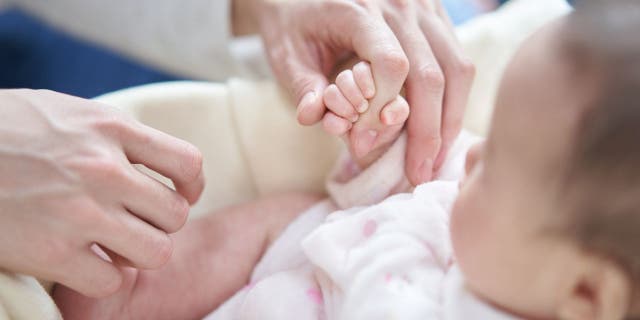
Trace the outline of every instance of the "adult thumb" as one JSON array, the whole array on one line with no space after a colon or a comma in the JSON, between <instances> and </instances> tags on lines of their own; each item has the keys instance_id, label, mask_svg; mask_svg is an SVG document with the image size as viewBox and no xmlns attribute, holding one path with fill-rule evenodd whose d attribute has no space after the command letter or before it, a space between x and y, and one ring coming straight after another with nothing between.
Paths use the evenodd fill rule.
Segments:
<instances>
[{"instance_id":1,"label":"adult thumb","mask_svg":"<svg viewBox=\"0 0 640 320\"><path fill-rule=\"evenodd\" d=\"M299 123L303 125L312 125L322 120L326 110L323 98L323 93L328 84L326 77L323 74L316 71L302 72L298 77L292 77L293 81L291 83L292 91L297 102L297 118Z\"/></svg>"},{"instance_id":2,"label":"adult thumb","mask_svg":"<svg viewBox=\"0 0 640 320\"><path fill-rule=\"evenodd\" d=\"M326 110L323 99L323 94L325 89L328 85L328 81L326 77L322 72L318 63L312 59L308 58L304 59L300 57L300 53L292 50L287 50L286 54L270 55L270 62L273 70L280 83L289 91L297 108L297 118L299 123L303 125L312 125L322 120Z\"/></svg>"}]
</instances>

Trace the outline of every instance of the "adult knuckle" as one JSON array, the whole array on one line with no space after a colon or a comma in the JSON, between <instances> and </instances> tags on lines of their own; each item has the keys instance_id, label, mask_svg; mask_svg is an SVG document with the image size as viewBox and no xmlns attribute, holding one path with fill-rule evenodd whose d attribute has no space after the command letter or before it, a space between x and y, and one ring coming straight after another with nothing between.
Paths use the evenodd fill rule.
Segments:
<instances>
[{"instance_id":1,"label":"adult knuckle","mask_svg":"<svg viewBox=\"0 0 640 320\"><path fill-rule=\"evenodd\" d=\"M121 164L117 157L99 148L94 148L97 150L90 150L85 154L75 156L68 159L64 159L62 165L72 173L77 184L85 188L96 187L102 187L115 184L117 185L130 180L130 174L126 167Z\"/></svg>"},{"instance_id":2,"label":"adult knuckle","mask_svg":"<svg viewBox=\"0 0 640 320\"><path fill-rule=\"evenodd\" d=\"M397 51L391 51L383 54L380 61L383 68L389 73L398 77L406 77L409 71L410 66L409 61L405 54L401 52Z\"/></svg>"},{"instance_id":3,"label":"adult knuckle","mask_svg":"<svg viewBox=\"0 0 640 320\"><path fill-rule=\"evenodd\" d=\"M444 90L445 84L445 78L443 73L439 66L432 64L425 64L416 70L416 76L419 80L424 81L429 88L436 90Z\"/></svg>"},{"instance_id":4,"label":"adult knuckle","mask_svg":"<svg viewBox=\"0 0 640 320\"><path fill-rule=\"evenodd\" d=\"M110 157L104 157L100 158L91 160L91 163L85 163L84 168L88 174L96 177L100 179L106 179L102 181L120 181L124 179L128 176L128 173L124 166L116 160Z\"/></svg>"},{"instance_id":5,"label":"adult knuckle","mask_svg":"<svg viewBox=\"0 0 640 320\"><path fill-rule=\"evenodd\" d=\"M96 117L93 121L92 126L95 130L103 134L111 136L120 136L122 132L128 130L127 122L121 115L115 112L105 109L98 109L99 111Z\"/></svg>"},{"instance_id":6,"label":"adult knuckle","mask_svg":"<svg viewBox=\"0 0 640 320\"><path fill-rule=\"evenodd\" d=\"M183 227L187 220L190 209L190 206L187 200L177 195L170 205L171 209L170 215L171 219L170 224L167 226L165 231L169 233L173 233L178 231Z\"/></svg>"},{"instance_id":7,"label":"adult knuckle","mask_svg":"<svg viewBox=\"0 0 640 320\"><path fill-rule=\"evenodd\" d=\"M454 75L465 78L471 79L475 77L476 71L476 67L474 63L470 59L466 58L458 58L456 62L453 66L453 71Z\"/></svg>"},{"instance_id":8,"label":"adult knuckle","mask_svg":"<svg viewBox=\"0 0 640 320\"><path fill-rule=\"evenodd\" d=\"M173 248L173 244L170 237L163 233L161 235L153 236L149 236L147 240L147 248L146 248L148 255L147 263L146 267L151 268L157 268L162 266L168 261L172 254Z\"/></svg>"}]
</instances>

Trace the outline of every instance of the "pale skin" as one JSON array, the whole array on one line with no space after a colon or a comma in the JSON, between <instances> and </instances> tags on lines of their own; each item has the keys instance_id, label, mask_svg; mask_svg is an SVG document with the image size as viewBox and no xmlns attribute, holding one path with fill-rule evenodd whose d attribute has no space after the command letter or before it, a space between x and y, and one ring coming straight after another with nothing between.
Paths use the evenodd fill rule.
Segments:
<instances>
[{"instance_id":1,"label":"pale skin","mask_svg":"<svg viewBox=\"0 0 640 320\"><path fill-rule=\"evenodd\" d=\"M122 266L120 270L125 276L121 288L111 296L100 299L87 297L65 286L56 285L53 296L65 319L198 319L209 313L247 284L254 267L269 246L292 220L309 207L321 200L321 196L295 193L267 197L255 202L224 209L189 223L184 229L172 236L175 247L172 259L159 270L139 270ZM335 98L342 99L341 104L328 103L332 107L358 114L357 106L365 92L375 91L375 87L358 86L356 82L373 84L368 63L356 64L358 75L346 81L339 80L329 88L336 88L334 94L327 90L327 95L337 94ZM397 138L409 113L409 107L401 96L396 101L386 106L383 119L396 128L392 131ZM369 154L360 156L351 149L354 158L364 169L374 161ZM343 97L342 92L350 92Z\"/></svg>"},{"instance_id":2,"label":"pale skin","mask_svg":"<svg viewBox=\"0 0 640 320\"><path fill-rule=\"evenodd\" d=\"M190 221L185 228L172 236L175 246L173 257L168 263L158 270L140 270L132 268L122 267L122 271L125 275L122 286L114 295L101 299L89 298L63 286L56 286L53 297L66 320L79 319L136 319L200 319L220 305L248 283L254 267L269 246L292 220L321 199L320 195L293 193L288 194L270 196L254 202L223 209L196 220Z\"/></svg>"},{"instance_id":3,"label":"pale skin","mask_svg":"<svg viewBox=\"0 0 640 320\"><path fill-rule=\"evenodd\" d=\"M570 236L562 232L563 212L557 201L559 192L557 178L563 170L578 116L591 88L589 82L570 78L557 54L559 23L549 26L529 40L517 55L505 74L498 98L492 129L486 142L471 149L467 158L467 175L452 211L451 234L457 263L463 273L469 290L496 308L525 319L609 320L638 315L638 304L632 302L632 284L624 270L611 260L582 248ZM206 227L221 231L213 235L206 231L216 249L221 242L230 245L222 250L200 252L206 256L223 258L234 266L243 266L225 288L229 275L217 273L216 260L207 260L211 269L188 274L187 283L195 278L207 285L192 288L196 301L209 300L208 307L215 307L244 285L271 234L275 235L301 211L289 210L292 203L304 208L316 200L309 197L297 202L285 198L278 206L278 212L263 224L251 224L257 230L242 228L243 223L221 214L216 223L226 227ZM80 297L81 306L109 306L108 300L96 301ZM63 289L55 292L57 300L64 307L65 298L74 297L72 292ZM194 262L192 256L184 261L172 260L173 269L181 270ZM245 221L255 221L250 209L238 208L235 215L247 217ZM180 288L177 294L168 289L164 291L172 299L185 289L173 277L171 282ZM231 243L220 240L239 236L254 242ZM163 297L149 297L130 300L152 302ZM164 284L145 282L146 285L162 288ZM91 308L66 309L62 310L86 310ZM167 277L157 276L160 282Z\"/></svg>"},{"instance_id":4,"label":"pale skin","mask_svg":"<svg viewBox=\"0 0 640 320\"><path fill-rule=\"evenodd\" d=\"M365 168L375 161L400 134L410 113L409 106L404 98L400 95L383 107L380 111L370 110L367 99L375 96L376 88L371 68L367 62L361 61L352 67L341 72L335 77L335 83L328 86L323 93L323 100L329 111L324 115L323 126L326 131L337 136L341 136L353 157L361 168ZM368 147L373 143L378 133L371 131L367 138L354 141L349 138L348 134L362 119L371 113L379 114L378 125L385 128L382 138L390 142L385 145L381 145L372 151ZM346 122L342 120L350 119Z\"/></svg>"},{"instance_id":5,"label":"pale skin","mask_svg":"<svg viewBox=\"0 0 640 320\"><path fill-rule=\"evenodd\" d=\"M451 233L458 264L471 291L499 308L528 319L607 320L621 319L633 313L631 299L631 282L622 268L607 258L585 250L562 228L567 214L558 201L558 196L564 193L557 180L564 174L572 137L575 133L577 119L586 104L590 92L596 91L588 80L570 78L565 62L560 60L558 38L562 25L562 21L547 27L529 40L517 55L505 74L498 98L491 131L485 144L477 147L469 154L467 166L468 175L452 212Z\"/></svg>"},{"instance_id":6,"label":"pale skin","mask_svg":"<svg viewBox=\"0 0 640 320\"><path fill-rule=\"evenodd\" d=\"M168 235L183 226L190 205L198 199L203 187L201 154L192 145L144 126L114 110L93 102L50 92L2 90L0 99L4 105L0 139L0 160L5 178L0 191L13 196L0 198L0 229L7 239L0 248L0 266L5 269L64 284L88 296L105 296L117 291L123 276L117 265L153 268L161 266L171 255L172 245ZM237 34L258 32L262 34L276 75L291 93L298 106L298 120L305 125L322 121L328 130L348 140L353 152L369 155L360 165L373 161L397 136L405 121L406 103L397 97L404 83L412 111L408 126L410 148L407 153L407 176L415 185L430 179L460 129L462 115L473 76L473 66L462 53L441 3L435 0L326 1L281 1L235 0L233 24ZM327 76L343 57L353 54L370 63L374 82L378 88L373 96L367 93L368 109L358 105L359 119L356 124L332 111L345 103L325 104ZM173 180L176 190L169 189L133 168L134 163L144 164ZM95 243L112 258L113 263L97 257ZM330 90L349 88L347 82ZM345 90L343 97L354 98Z\"/></svg>"},{"instance_id":7,"label":"pale skin","mask_svg":"<svg viewBox=\"0 0 640 320\"><path fill-rule=\"evenodd\" d=\"M95 244L103 248L117 261L143 268L157 268L169 260L173 247L169 234L176 231L185 223L190 204L196 202L203 188L201 154L194 146L136 122L110 106L49 91L19 90L0 90L0 114L0 175L0 265L1 269L35 276L41 279L62 283L86 295L99 297L111 294L119 288L123 275L115 265L98 257L90 247ZM173 180L177 190L172 190L134 168L133 164L142 164Z\"/></svg>"},{"instance_id":8,"label":"pale skin","mask_svg":"<svg viewBox=\"0 0 640 320\"><path fill-rule=\"evenodd\" d=\"M233 27L236 34L261 33L274 73L284 87L289 90L297 107L299 122L304 125L311 125L322 121L330 133L344 136L359 154L371 153L371 159L395 139L397 128L386 124L381 113L384 107L395 100L404 86L411 111L407 124L408 140L406 175L414 185L429 181L440 166L451 144L461 130L462 118L475 72L473 65L463 52L455 36L452 24L439 0L360 0L356 1L336 0L314 1L260 0L234 0ZM353 113L336 113L326 102L326 92L331 80L329 76L343 60L351 56L370 63L377 90L373 95L365 94L370 111L359 115L359 122L353 124ZM365 106L358 104L359 111Z\"/></svg>"}]
</instances>

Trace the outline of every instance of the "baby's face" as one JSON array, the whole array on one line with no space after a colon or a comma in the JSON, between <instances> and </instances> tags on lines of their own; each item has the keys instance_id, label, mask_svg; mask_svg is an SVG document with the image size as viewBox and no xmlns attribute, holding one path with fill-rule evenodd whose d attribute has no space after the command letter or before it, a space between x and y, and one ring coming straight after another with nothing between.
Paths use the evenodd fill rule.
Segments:
<instances>
[{"instance_id":1,"label":"baby's face","mask_svg":"<svg viewBox=\"0 0 640 320\"><path fill-rule=\"evenodd\" d=\"M564 285L562 273L572 266L566 264L577 251L570 242L553 235L549 230L556 222L558 211L554 204L554 197L561 193L556 184L566 156L568 144L578 117L574 90L558 55L557 40L562 21L545 28L528 40L516 56L505 74L498 98L490 135L482 148L468 157L468 175L452 213L452 237L457 260L471 291L492 303L515 314L525 315L529 318L553 318L560 286Z\"/></svg>"}]
</instances>

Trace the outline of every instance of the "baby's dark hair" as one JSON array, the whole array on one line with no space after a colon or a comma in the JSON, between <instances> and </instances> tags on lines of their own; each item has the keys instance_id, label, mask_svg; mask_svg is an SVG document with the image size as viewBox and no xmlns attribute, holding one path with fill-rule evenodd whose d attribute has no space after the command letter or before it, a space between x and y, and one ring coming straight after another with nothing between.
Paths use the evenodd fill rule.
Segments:
<instances>
[{"instance_id":1,"label":"baby's dark hair","mask_svg":"<svg viewBox=\"0 0 640 320\"><path fill-rule=\"evenodd\" d=\"M581 115L573 142L565 188L570 204L572 227L579 244L588 250L614 260L627 272L634 285L634 304L640 300L640 181L640 0L605 0L595 1L581 0L566 22L561 43L564 61L568 61L577 82L588 78L595 79L595 89L584 93L593 97Z\"/></svg>"}]
</instances>

